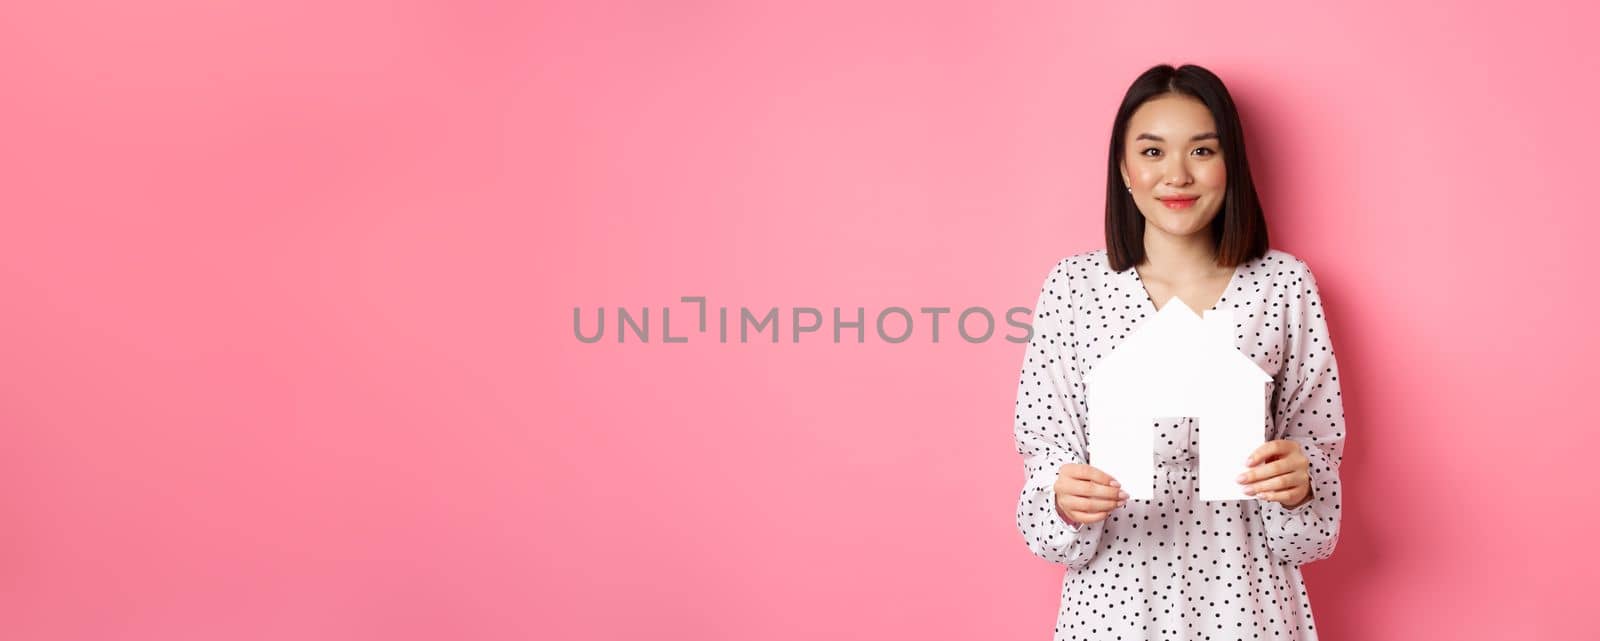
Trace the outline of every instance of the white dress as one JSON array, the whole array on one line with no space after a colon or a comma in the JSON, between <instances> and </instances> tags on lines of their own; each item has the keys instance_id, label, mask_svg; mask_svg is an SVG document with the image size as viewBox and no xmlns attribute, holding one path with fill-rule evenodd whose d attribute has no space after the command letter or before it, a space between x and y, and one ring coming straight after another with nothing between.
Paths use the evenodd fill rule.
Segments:
<instances>
[{"instance_id":1,"label":"white dress","mask_svg":"<svg viewBox=\"0 0 1600 641\"><path fill-rule=\"evenodd\" d=\"M1235 346L1274 378L1265 391L1269 409L1264 438L1297 441L1310 461L1312 499L1292 511L1264 500L1207 502L1196 500L1198 430L1195 419L1156 420L1156 500L1131 500L1100 522L1072 527L1057 512L1052 488L1064 463L1087 463L1087 399L1082 377L1156 308L1135 269L1111 272L1104 249L1080 253L1058 261L1041 287L1019 383L1014 424L1015 447L1025 460L1026 480L1017 505L1017 526L1029 549L1040 558L1066 566L1054 638L1058 640L1215 639L1314 640L1317 635L1300 565L1331 556L1338 538L1341 503L1340 465L1345 433L1336 362L1315 281L1304 260L1275 249L1238 267L1216 309L1237 309Z\"/></svg>"}]
</instances>

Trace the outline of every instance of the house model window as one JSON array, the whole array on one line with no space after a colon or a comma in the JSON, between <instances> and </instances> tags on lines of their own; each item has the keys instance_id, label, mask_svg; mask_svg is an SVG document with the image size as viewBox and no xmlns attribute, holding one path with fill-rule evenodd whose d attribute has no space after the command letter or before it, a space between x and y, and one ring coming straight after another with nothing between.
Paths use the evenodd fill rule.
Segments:
<instances>
[{"instance_id":1,"label":"house model window","mask_svg":"<svg viewBox=\"0 0 1600 641\"><path fill-rule=\"evenodd\" d=\"M1132 500L1152 500L1155 482L1154 420L1164 417L1192 417L1197 420L1198 458L1198 499L1210 501L1253 499L1234 478L1247 468L1246 459L1265 441L1266 413L1265 386L1272 378L1234 346L1234 309L1208 310L1201 319L1175 295L1085 375L1088 399L1087 433L1089 464L1116 478Z\"/></svg>"}]
</instances>

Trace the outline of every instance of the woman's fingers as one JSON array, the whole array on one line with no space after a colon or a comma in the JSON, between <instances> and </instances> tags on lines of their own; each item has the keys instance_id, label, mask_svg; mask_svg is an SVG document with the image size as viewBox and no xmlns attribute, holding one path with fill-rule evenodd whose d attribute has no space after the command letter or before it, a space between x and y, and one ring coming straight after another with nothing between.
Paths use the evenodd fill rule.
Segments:
<instances>
[{"instance_id":1,"label":"woman's fingers","mask_svg":"<svg viewBox=\"0 0 1600 641\"><path fill-rule=\"evenodd\" d=\"M1116 481L1102 471L1085 464L1069 464L1062 467L1056 486L1056 501L1069 518L1080 523L1092 523L1104 518L1127 498L1127 494L1115 486Z\"/></svg>"},{"instance_id":2,"label":"woman's fingers","mask_svg":"<svg viewBox=\"0 0 1600 641\"><path fill-rule=\"evenodd\" d=\"M1117 487L1095 483L1090 481L1072 481L1065 486L1069 494L1080 497L1119 500L1127 497L1126 492Z\"/></svg>"},{"instance_id":3,"label":"woman's fingers","mask_svg":"<svg viewBox=\"0 0 1600 641\"><path fill-rule=\"evenodd\" d=\"M1103 471L1086 464L1077 464L1075 465L1070 465L1065 468L1070 478L1080 480L1091 481L1095 483L1117 487L1119 483Z\"/></svg>"},{"instance_id":4,"label":"woman's fingers","mask_svg":"<svg viewBox=\"0 0 1600 641\"><path fill-rule=\"evenodd\" d=\"M1064 487L1067 495L1063 501L1068 509L1094 513L1106 513L1121 505L1127 497L1127 493L1118 488L1087 481L1071 481Z\"/></svg>"},{"instance_id":5,"label":"woman's fingers","mask_svg":"<svg viewBox=\"0 0 1600 641\"><path fill-rule=\"evenodd\" d=\"M1103 471L1085 464L1071 464L1063 466L1057 485L1058 499L1065 509L1069 509L1103 513L1115 508L1121 501L1127 499L1127 494L1116 486L1117 482Z\"/></svg>"},{"instance_id":6,"label":"woman's fingers","mask_svg":"<svg viewBox=\"0 0 1600 641\"><path fill-rule=\"evenodd\" d=\"M1069 481L1063 485L1068 493L1082 497L1118 500L1124 499L1128 496L1120 487L1118 482L1103 471L1085 464L1070 466L1065 470Z\"/></svg>"},{"instance_id":7,"label":"woman's fingers","mask_svg":"<svg viewBox=\"0 0 1600 641\"><path fill-rule=\"evenodd\" d=\"M1286 441L1282 439L1267 441L1257 448L1249 457L1249 464L1253 465L1273 459L1287 452L1287 445Z\"/></svg>"},{"instance_id":8,"label":"woman's fingers","mask_svg":"<svg viewBox=\"0 0 1600 641\"><path fill-rule=\"evenodd\" d=\"M1237 478L1238 482L1245 486L1244 493L1262 500L1282 502L1296 494L1301 486L1309 486L1310 479L1308 469L1309 460L1305 457L1298 444L1288 440L1279 440L1266 443L1250 457L1255 463Z\"/></svg>"},{"instance_id":9,"label":"woman's fingers","mask_svg":"<svg viewBox=\"0 0 1600 641\"><path fill-rule=\"evenodd\" d=\"M1065 508L1069 510L1074 511L1093 513L1104 513L1110 511L1119 505L1118 501L1112 500L1078 497L1069 497L1065 502Z\"/></svg>"},{"instance_id":10,"label":"woman's fingers","mask_svg":"<svg viewBox=\"0 0 1600 641\"><path fill-rule=\"evenodd\" d=\"M1306 467L1309 461L1301 455L1282 458L1268 463L1258 464L1249 468L1238 477L1237 481L1243 484L1250 484L1261 480L1286 474Z\"/></svg>"},{"instance_id":11,"label":"woman's fingers","mask_svg":"<svg viewBox=\"0 0 1600 641\"><path fill-rule=\"evenodd\" d=\"M1299 442L1287 439L1278 439L1264 443L1253 452L1248 459L1247 465L1254 465L1280 457L1303 452Z\"/></svg>"},{"instance_id":12,"label":"woman's fingers","mask_svg":"<svg viewBox=\"0 0 1600 641\"><path fill-rule=\"evenodd\" d=\"M1245 493L1259 496L1264 492L1292 489L1309 483L1309 475L1298 470L1253 483L1245 489Z\"/></svg>"}]
</instances>

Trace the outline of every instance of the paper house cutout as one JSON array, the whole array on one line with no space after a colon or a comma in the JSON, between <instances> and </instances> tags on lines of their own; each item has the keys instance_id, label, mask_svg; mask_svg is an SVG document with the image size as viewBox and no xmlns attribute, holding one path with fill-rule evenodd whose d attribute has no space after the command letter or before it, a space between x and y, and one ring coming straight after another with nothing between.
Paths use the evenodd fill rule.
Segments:
<instances>
[{"instance_id":1,"label":"paper house cutout","mask_svg":"<svg viewBox=\"0 0 1600 641\"><path fill-rule=\"evenodd\" d=\"M1206 311L1203 320L1174 295L1157 313L1144 321L1085 376L1089 405L1088 434L1089 464L1111 475L1133 499L1152 500L1155 486L1154 420L1165 417L1194 417L1198 423L1198 491L1200 500L1251 500L1235 478L1247 468L1246 460L1264 441L1266 406L1264 385L1272 378L1234 346L1234 309Z\"/></svg>"}]
</instances>

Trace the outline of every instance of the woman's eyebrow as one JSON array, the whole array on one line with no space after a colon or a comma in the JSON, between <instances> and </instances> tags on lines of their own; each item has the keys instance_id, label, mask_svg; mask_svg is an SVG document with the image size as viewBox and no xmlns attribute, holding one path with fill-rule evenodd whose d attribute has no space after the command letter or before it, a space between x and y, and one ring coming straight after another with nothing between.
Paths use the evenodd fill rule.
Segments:
<instances>
[{"instance_id":1,"label":"woman's eyebrow","mask_svg":"<svg viewBox=\"0 0 1600 641\"><path fill-rule=\"evenodd\" d=\"M1206 132L1193 136L1190 140L1191 142L1210 139L1214 140L1220 137L1214 132ZM1159 142L1166 142L1163 138L1150 133L1140 133L1135 140L1151 140Z\"/></svg>"}]
</instances>

